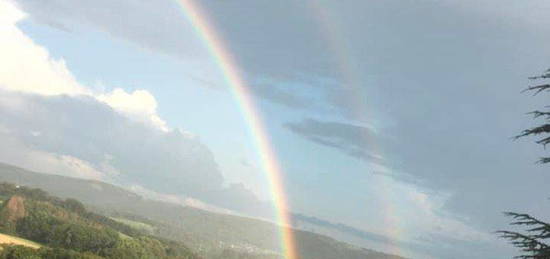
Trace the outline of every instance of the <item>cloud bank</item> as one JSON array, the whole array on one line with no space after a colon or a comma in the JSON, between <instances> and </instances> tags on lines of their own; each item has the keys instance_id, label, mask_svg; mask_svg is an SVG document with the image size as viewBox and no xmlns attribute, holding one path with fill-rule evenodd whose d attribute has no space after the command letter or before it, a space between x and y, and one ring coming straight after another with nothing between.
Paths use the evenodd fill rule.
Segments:
<instances>
[{"instance_id":1,"label":"cloud bank","mask_svg":"<svg viewBox=\"0 0 550 259\"><path fill-rule=\"evenodd\" d=\"M41 172L61 174L78 177L104 180L130 186L138 185L156 192L176 195L186 199L196 199L221 207L257 216L271 216L269 204L258 200L247 188L239 184L226 186L222 175L211 152L198 138L178 129L170 129L157 113L157 103L155 97L145 90L129 92L118 88L110 92L95 92L78 83L62 59L53 59L46 49L36 44L19 30L15 24L27 16L8 1L0 1L0 39L3 43L0 54L4 58L0 59L0 143L0 157L6 162Z\"/></svg>"}]
</instances>

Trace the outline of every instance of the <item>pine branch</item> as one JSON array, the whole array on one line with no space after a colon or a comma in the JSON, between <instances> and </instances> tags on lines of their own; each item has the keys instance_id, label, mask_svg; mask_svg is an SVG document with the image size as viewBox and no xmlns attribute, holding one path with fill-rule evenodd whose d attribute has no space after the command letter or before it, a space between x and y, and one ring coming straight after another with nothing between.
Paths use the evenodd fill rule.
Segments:
<instances>
[{"instance_id":1,"label":"pine branch","mask_svg":"<svg viewBox=\"0 0 550 259\"><path fill-rule=\"evenodd\" d=\"M529 77L529 79L534 80L539 79L543 79L550 78L550 69L547 69L542 75Z\"/></svg>"},{"instance_id":2,"label":"pine branch","mask_svg":"<svg viewBox=\"0 0 550 259\"><path fill-rule=\"evenodd\" d=\"M546 117L547 120L550 120L550 112L545 112L536 110L528 113L526 114L532 114L535 119L543 116Z\"/></svg>"},{"instance_id":3,"label":"pine branch","mask_svg":"<svg viewBox=\"0 0 550 259\"><path fill-rule=\"evenodd\" d=\"M537 163L543 164L548 163L550 163L550 157L542 157L542 159L541 157Z\"/></svg>"},{"instance_id":4,"label":"pine branch","mask_svg":"<svg viewBox=\"0 0 550 259\"><path fill-rule=\"evenodd\" d=\"M550 133L550 124L545 124L543 125L525 130L520 134L514 137L514 139L516 139L530 135L538 135L544 133Z\"/></svg>"},{"instance_id":5,"label":"pine branch","mask_svg":"<svg viewBox=\"0 0 550 259\"><path fill-rule=\"evenodd\" d=\"M529 77L529 79L534 80L539 79L543 79L550 78L550 69L546 69L542 75Z\"/></svg>"},{"instance_id":6,"label":"pine branch","mask_svg":"<svg viewBox=\"0 0 550 259\"><path fill-rule=\"evenodd\" d=\"M513 225L521 225L532 226L534 225L538 227L533 228L526 230L529 232L540 232L540 233L534 236L541 238L545 238L550 237L550 224L547 223L539 220L533 217L528 214L524 214L511 212L505 212L505 215L513 218L515 221L510 224Z\"/></svg>"},{"instance_id":7,"label":"pine branch","mask_svg":"<svg viewBox=\"0 0 550 259\"><path fill-rule=\"evenodd\" d=\"M511 231L498 231L498 232L502 238L508 239L511 244L519 248L524 254L514 258L529 259L550 259L550 246L542 241L549 238L550 238L550 224L539 220L527 214L509 212L505 212L505 215L513 218L514 220L511 225L529 226L531 227L525 231L529 234L525 234Z\"/></svg>"},{"instance_id":8,"label":"pine branch","mask_svg":"<svg viewBox=\"0 0 550 259\"><path fill-rule=\"evenodd\" d=\"M540 241L536 238L531 236L522 234L517 232L507 231L497 231L502 238L508 239L511 244L517 247L526 254L521 255L514 257L523 259L532 258L540 259L544 258L546 259L550 258L544 256L550 256L550 246Z\"/></svg>"},{"instance_id":9,"label":"pine branch","mask_svg":"<svg viewBox=\"0 0 550 259\"><path fill-rule=\"evenodd\" d=\"M535 142L538 144L540 144L544 146L545 148L546 146L546 145L550 143L550 137L546 137L546 138L541 139Z\"/></svg>"},{"instance_id":10,"label":"pine branch","mask_svg":"<svg viewBox=\"0 0 550 259\"><path fill-rule=\"evenodd\" d=\"M550 224L539 220L527 214L509 212L505 212L505 215L514 219L511 225L522 226L527 228L524 234L518 232L508 231L496 231L501 237L507 239L513 245L521 250L524 254L514 257L522 259L550 259L550 245L544 242L550 239ZM536 136L550 133L550 124L548 123L525 130L518 135L513 138L515 139L532 135ZM530 91L534 91L534 95L550 90L550 84L547 83L528 87L521 92ZM542 111L536 110L527 114L532 114L535 119L541 117L545 118L548 121L550 121L550 111ZM533 80L542 79L550 79L550 68L541 75L529 78ZM550 144L550 136L546 135L545 137L535 142L544 146ZM550 157L542 157L537 163L550 163Z\"/></svg>"},{"instance_id":11,"label":"pine branch","mask_svg":"<svg viewBox=\"0 0 550 259\"><path fill-rule=\"evenodd\" d=\"M531 91L535 90L534 91L536 92L532 95L536 95L543 91L550 89L550 84L543 84L541 85L531 86L523 90L522 92Z\"/></svg>"}]
</instances>

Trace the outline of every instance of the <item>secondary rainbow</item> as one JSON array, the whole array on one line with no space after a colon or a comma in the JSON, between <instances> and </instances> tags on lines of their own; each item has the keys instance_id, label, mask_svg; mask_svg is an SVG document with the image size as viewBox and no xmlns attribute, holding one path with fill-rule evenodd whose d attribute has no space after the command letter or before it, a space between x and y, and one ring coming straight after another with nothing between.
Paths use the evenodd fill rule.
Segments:
<instances>
[{"instance_id":1,"label":"secondary rainbow","mask_svg":"<svg viewBox=\"0 0 550 259\"><path fill-rule=\"evenodd\" d=\"M348 94L347 99L351 104L354 109L352 114L356 120L364 122L369 121L373 112L368 109L366 97L364 93L366 89L359 89L364 81L360 79L361 72L359 71L360 65L354 58L350 49L352 43L345 34L339 19L333 15L329 8L330 4L329 0L321 0L317 1L307 1L309 8L312 12L312 15L320 26L322 32L325 36L325 40L328 44L339 68L339 72L342 78L342 85ZM385 215L383 224L387 227L386 235L397 241L404 234L401 227L403 223L397 212L399 212L395 206L395 201L397 195L387 181L378 181L378 185L384 186L385 193L382 194L381 198L384 202L382 208ZM381 154L376 151L380 150L376 139L365 134L362 139L366 144L380 159L384 159ZM398 255L404 253L398 243L390 242L381 248L387 252Z\"/></svg>"},{"instance_id":2,"label":"secondary rainbow","mask_svg":"<svg viewBox=\"0 0 550 259\"><path fill-rule=\"evenodd\" d=\"M218 34L199 5L192 0L174 0L181 8L197 34L204 43L211 55L218 65L237 102L250 129L255 146L258 150L261 161L262 168L267 174L270 187L270 192L274 201L277 223L281 225L280 230L280 236L284 257L287 259L297 259L294 238L290 226L290 220L281 171L277 158L272 148L263 123L252 98L249 90L231 54Z\"/></svg>"}]
</instances>

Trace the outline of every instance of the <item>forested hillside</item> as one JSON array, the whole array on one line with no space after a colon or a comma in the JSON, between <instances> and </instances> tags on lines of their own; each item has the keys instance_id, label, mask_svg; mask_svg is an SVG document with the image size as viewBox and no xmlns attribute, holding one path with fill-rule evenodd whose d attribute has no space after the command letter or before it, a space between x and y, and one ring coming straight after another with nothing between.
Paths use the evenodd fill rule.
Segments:
<instances>
[{"instance_id":1,"label":"forested hillside","mask_svg":"<svg viewBox=\"0 0 550 259\"><path fill-rule=\"evenodd\" d=\"M0 256L0 258L155 258L191 259L199 257L194 254L183 244L173 241L164 240L151 236L140 230L106 217L89 211L79 201L72 199L61 199L50 195L43 190L17 186L9 183L0 183L0 196L3 200L0 212L0 232L30 240L43 246L37 249L21 246L11 246L5 243Z\"/></svg>"}]
</instances>

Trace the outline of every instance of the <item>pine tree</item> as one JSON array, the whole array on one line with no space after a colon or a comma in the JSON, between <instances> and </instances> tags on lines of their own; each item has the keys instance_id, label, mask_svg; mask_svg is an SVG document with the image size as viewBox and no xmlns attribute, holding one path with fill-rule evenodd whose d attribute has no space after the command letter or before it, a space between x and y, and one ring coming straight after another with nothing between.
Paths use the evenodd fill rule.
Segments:
<instances>
[{"instance_id":1,"label":"pine tree","mask_svg":"<svg viewBox=\"0 0 550 259\"><path fill-rule=\"evenodd\" d=\"M550 244L546 243L550 240L550 224L539 220L529 214L525 214L512 212L505 212L505 215L513 219L512 225L526 227L524 233L503 230L497 232L502 237L509 240L511 244L521 249L522 254L514 258L529 259L550 259ZM514 139L530 136L540 137L535 142L545 147L550 143L550 110L536 110L529 113L536 119L544 118L544 123L538 126L524 130L521 134L517 135ZM532 92L536 95L550 90L550 83L544 83L529 87L524 91ZM530 80L545 80L550 79L550 69L539 76L531 77ZM550 163L550 157L542 157L537 161L540 163ZM550 108L548 106L544 108Z\"/></svg>"}]
</instances>

